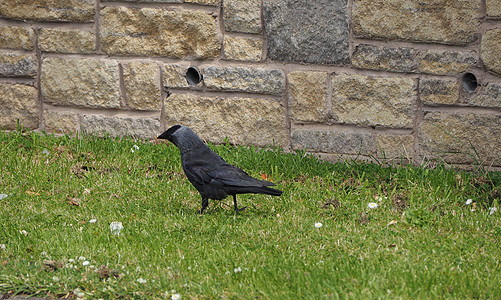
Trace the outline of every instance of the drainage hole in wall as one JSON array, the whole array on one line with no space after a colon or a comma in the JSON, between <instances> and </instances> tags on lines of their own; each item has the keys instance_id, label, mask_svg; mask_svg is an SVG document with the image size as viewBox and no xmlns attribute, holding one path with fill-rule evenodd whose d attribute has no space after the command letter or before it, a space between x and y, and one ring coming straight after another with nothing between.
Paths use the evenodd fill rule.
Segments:
<instances>
[{"instance_id":1,"label":"drainage hole in wall","mask_svg":"<svg viewBox=\"0 0 501 300\"><path fill-rule=\"evenodd\" d=\"M468 92L470 93L475 92L478 86L478 82L476 77L474 74L470 73L465 73L463 76L462 83L463 89Z\"/></svg>"},{"instance_id":2,"label":"drainage hole in wall","mask_svg":"<svg viewBox=\"0 0 501 300\"><path fill-rule=\"evenodd\" d=\"M196 85L200 83L202 80L202 75L199 70L195 67L189 67L186 72L186 79L189 85Z\"/></svg>"}]
</instances>

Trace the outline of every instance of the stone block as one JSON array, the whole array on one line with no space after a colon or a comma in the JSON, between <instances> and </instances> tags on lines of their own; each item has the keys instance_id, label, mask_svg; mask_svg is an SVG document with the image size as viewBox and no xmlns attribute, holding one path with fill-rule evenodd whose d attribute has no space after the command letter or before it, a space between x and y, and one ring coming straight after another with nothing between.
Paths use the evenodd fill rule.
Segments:
<instances>
[{"instance_id":1,"label":"stone block","mask_svg":"<svg viewBox=\"0 0 501 300\"><path fill-rule=\"evenodd\" d=\"M30 85L18 84L13 84L0 82L0 129L5 130L15 130L17 127L17 122L26 129L36 129L39 125L38 108L37 97L38 93L36 88Z\"/></svg>"},{"instance_id":2,"label":"stone block","mask_svg":"<svg viewBox=\"0 0 501 300\"><path fill-rule=\"evenodd\" d=\"M457 104L459 95L459 84L457 80L431 79L422 79L419 86L420 100L425 104L432 105L436 105Z\"/></svg>"},{"instance_id":3,"label":"stone block","mask_svg":"<svg viewBox=\"0 0 501 300\"><path fill-rule=\"evenodd\" d=\"M0 53L0 76L15 77L34 77L37 73L36 58L31 55L27 55L11 53Z\"/></svg>"},{"instance_id":4,"label":"stone block","mask_svg":"<svg viewBox=\"0 0 501 300\"><path fill-rule=\"evenodd\" d=\"M56 111L44 110L43 115L43 124L44 122L43 130L48 133L59 134L75 135L79 129L80 126L79 117L77 114L70 112L60 112Z\"/></svg>"},{"instance_id":5,"label":"stone block","mask_svg":"<svg viewBox=\"0 0 501 300\"><path fill-rule=\"evenodd\" d=\"M177 124L181 124L189 126L204 139L216 143L222 143L227 137L231 143L247 145L267 146L274 143L287 146L287 132L284 107L276 101L259 98L246 98L232 97L228 98L212 97L205 97L189 94L173 94L165 100L165 120L167 127Z\"/></svg>"},{"instance_id":6,"label":"stone block","mask_svg":"<svg viewBox=\"0 0 501 300\"><path fill-rule=\"evenodd\" d=\"M460 0L427 0L419 1L397 0L355 0L353 6L352 18L353 26L353 32L356 37L374 39L415 41L462 45L469 44L477 40L477 28L479 21L480 1Z\"/></svg>"},{"instance_id":7,"label":"stone block","mask_svg":"<svg viewBox=\"0 0 501 300\"><path fill-rule=\"evenodd\" d=\"M216 90L237 91L253 93L272 94L278 95L282 93L284 86L285 76L282 70L274 69L252 68L240 67L228 67L210 66L203 69L203 76L205 85L210 89Z\"/></svg>"},{"instance_id":8,"label":"stone block","mask_svg":"<svg viewBox=\"0 0 501 300\"><path fill-rule=\"evenodd\" d=\"M470 105L482 107L486 107L501 108L501 83L487 83L480 87L477 92L471 95L467 95L466 100L466 104Z\"/></svg>"},{"instance_id":9,"label":"stone block","mask_svg":"<svg viewBox=\"0 0 501 300\"><path fill-rule=\"evenodd\" d=\"M486 0L486 12L488 17L492 17L497 18L501 17L501 1L497 0Z\"/></svg>"},{"instance_id":10,"label":"stone block","mask_svg":"<svg viewBox=\"0 0 501 300\"><path fill-rule=\"evenodd\" d=\"M181 3L184 1L182 0L120 0L124 2L143 3ZM112 2L117 0L101 0L101 2Z\"/></svg>"},{"instance_id":11,"label":"stone block","mask_svg":"<svg viewBox=\"0 0 501 300\"><path fill-rule=\"evenodd\" d=\"M120 105L120 91L119 68L118 64L115 60L93 59L67 58L45 58L42 62L41 88L43 97L46 102L56 105L61 105L109 108L118 108Z\"/></svg>"},{"instance_id":12,"label":"stone block","mask_svg":"<svg viewBox=\"0 0 501 300\"><path fill-rule=\"evenodd\" d=\"M377 46L365 44L361 44L356 47L352 56L352 63L355 68L386 71L401 72L414 72L416 69L416 65L414 59L416 51L411 48L396 48L381 46Z\"/></svg>"},{"instance_id":13,"label":"stone block","mask_svg":"<svg viewBox=\"0 0 501 300\"><path fill-rule=\"evenodd\" d=\"M60 21L83 22L89 22L94 20L95 12L95 0L67 0L63 1L45 0L10 0L0 2L0 16L13 19L44 21Z\"/></svg>"},{"instance_id":14,"label":"stone block","mask_svg":"<svg viewBox=\"0 0 501 300\"><path fill-rule=\"evenodd\" d=\"M340 74L333 77L332 82L332 108L334 120L340 123L369 126L379 126L397 128L412 128L417 108L416 103L417 91L416 84L413 79L409 78L393 77L378 77L355 75Z\"/></svg>"},{"instance_id":15,"label":"stone block","mask_svg":"<svg viewBox=\"0 0 501 300\"><path fill-rule=\"evenodd\" d=\"M229 60L248 61L257 62L262 60L263 45L263 41L260 39L249 38L243 37L232 37L226 36L223 43L224 47L224 57Z\"/></svg>"},{"instance_id":16,"label":"stone block","mask_svg":"<svg viewBox=\"0 0 501 300\"><path fill-rule=\"evenodd\" d=\"M442 51L431 51L423 51L419 53L417 57L418 63L418 68L419 72L438 75L456 75L465 72L471 67L476 65L478 60L476 52L464 52Z\"/></svg>"},{"instance_id":17,"label":"stone block","mask_svg":"<svg viewBox=\"0 0 501 300\"><path fill-rule=\"evenodd\" d=\"M163 75L163 86L169 88L188 88L193 87L187 83L186 74L188 68L187 66L183 66L176 64L165 64L162 69ZM197 86L201 86L201 83L197 85Z\"/></svg>"},{"instance_id":18,"label":"stone block","mask_svg":"<svg viewBox=\"0 0 501 300\"><path fill-rule=\"evenodd\" d=\"M219 56L221 47L217 33L218 26L214 17L206 12L194 10L179 10L173 11L164 9L150 8L105 7L101 11L101 25L100 29L102 49L109 55L155 55L173 58L187 58L204 59L215 58Z\"/></svg>"},{"instance_id":19,"label":"stone block","mask_svg":"<svg viewBox=\"0 0 501 300\"><path fill-rule=\"evenodd\" d=\"M225 30L230 31L248 33L261 33L261 0L225 0L223 3L223 17Z\"/></svg>"},{"instance_id":20,"label":"stone block","mask_svg":"<svg viewBox=\"0 0 501 300\"><path fill-rule=\"evenodd\" d=\"M84 133L101 136L106 135L110 135L116 137L135 136L133 137L149 139L157 137L159 135L161 128L159 120L155 118L147 117L108 116L101 115L84 115L82 119L81 128Z\"/></svg>"},{"instance_id":21,"label":"stone block","mask_svg":"<svg viewBox=\"0 0 501 300\"><path fill-rule=\"evenodd\" d=\"M125 89L125 97L127 105L130 109L145 110L150 110L159 111L161 107L160 72L157 64L153 62L147 62L136 61L128 63L122 65Z\"/></svg>"},{"instance_id":22,"label":"stone block","mask_svg":"<svg viewBox=\"0 0 501 300\"><path fill-rule=\"evenodd\" d=\"M496 74L501 75L501 29L494 29L488 31L483 35L481 45L481 58L486 68L491 72Z\"/></svg>"},{"instance_id":23,"label":"stone block","mask_svg":"<svg viewBox=\"0 0 501 300\"><path fill-rule=\"evenodd\" d=\"M398 135L394 134L380 134L376 137L377 149L377 157L382 159L395 160L411 161L414 156L414 136L411 134Z\"/></svg>"},{"instance_id":24,"label":"stone block","mask_svg":"<svg viewBox=\"0 0 501 300\"><path fill-rule=\"evenodd\" d=\"M460 164L464 163L471 164L480 161L488 165L501 165L501 158L498 151L501 147L501 116L486 114L462 113L453 113L429 112L424 115L420 138L420 144L426 159L435 158L440 158L449 163Z\"/></svg>"},{"instance_id":25,"label":"stone block","mask_svg":"<svg viewBox=\"0 0 501 300\"><path fill-rule=\"evenodd\" d=\"M32 50L34 49L33 43L33 39L34 34L32 29L30 28L14 26L0 26L0 48Z\"/></svg>"},{"instance_id":26,"label":"stone block","mask_svg":"<svg viewBox=\"0 0 501 300\"><path fill-rule=\"evenodd\" d=\"M95 34L91 32L79 30L47 28L42 28L39 32L39 37L38 41L40 50L44 52L73 53L92 53L96 51L96 41Z\"/></svg>"},{"instance_id":27,"label":"stone block","mask_svg":"<svg viewBox=\"0 0 501 300\"><path fill-rule=\"evenodd\" d=\"M364 155L371 155L375 153L374 137L373 134L364 132L353 132L341 130L308 129L294 129L291 134L292 149L297 150L304 150L318 152L337 154Z\"/></svg>"},{"instance_id":28,"label":"stone block","mask_svg":"<svg viewBox=\"0 0 501 300\"><path fill-rule=\"evenodd\" d=\"M185 3L193 3L205 5L216 5L218 4L220 0L184 0Z\"/></svg>"},{"instance_id":29,"label":"stone block","mask_svg":"<svg viewBox=\"0 0 501 300\"><path fill-rule=\"evenodd\" d=\"M327 101L327 84L328 76L326 72L296 71L288 74L289 100L289 111L291 119L297 122L322 122L326 120L328 116Z\"/></svg>"},{"instance_id":30,"label":"stone block","mask_svg":"<svg viewBox=\"0 0 501 300\"><path fill-rule=\"evenodd\" d=\"M312 0L308 1L288 0L279 1L273 0L263 0L263 16L267 39L268 56L273 60L291 62L300 62L322 64L346 64L350 62L347 0Z\"/></svg>"}]
</instances>

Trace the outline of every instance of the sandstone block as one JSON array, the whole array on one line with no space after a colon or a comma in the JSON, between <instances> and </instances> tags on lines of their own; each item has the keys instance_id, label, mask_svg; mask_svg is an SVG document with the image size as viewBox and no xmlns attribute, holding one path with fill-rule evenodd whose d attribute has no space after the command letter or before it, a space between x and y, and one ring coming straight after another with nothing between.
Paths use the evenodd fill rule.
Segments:
<instances>
[{"instance_id":1,"label":"sandstone block","mask_svg":"<svg viewBox=\"0 0 501 300\"><path fill-rule=\"evenodd\" d=\"M261 0L225 0L223 3L223 17L225 29L227 31L231 31L247 33L261 33Z\"/></svg>"},{"instance_id":2,"label":"sandstone block","mask_svg":"<svg viewBox=\"0 0 501 300\"><path fill-rule=\"evenodd\" d=\"M0 5L0 16L13 19L45 21L61 21L84 22L93 21L95 12L94 4L95 0L67 0L63 1L45 0L10 0L8 1L3 1Z\"/></svg>"},{"instance_id":3,"label":"sandstone block","mask_svg":"<svg viewBox=\"0 0 501 300\"><path fill-rule=\"evenodd\" d=\"M119 80L119 68L118 63L114 60L92 59L66 58L47 58L42 61L42 67L41 86L42 94L46 102L56 105L74 105L90 107L115 108L120 107Z\"/></svg>"},{"instance_id":4,"label":"sandstone block","mask_svg":"<svg viewBox=\"0 0 501 300\"><path fill-rule=\"evenodd\" d=\"M263 42L261 39L257 39L241 37L230 37L226 36L223 43L224 47L224 54L225 58L230 60L249 61L258 62L256 61L261 61L262 57L263 47Z\"/></svg>"},{"instance_id":5,"label":"sandstone block","mask_svg":"<svg viewBox=\"0 0 501 300\"><path fill-rule=\"evenodd\" d=\"M496 74L501 75L501 29L494 29L486 32L482 38L481 49L481 57L484 64L487 69L491 72Z\"/></svg>"},{"instance_id":6,"label":"sandstone block","mask_svg":"<svg viewBox=\"0 0 501 300\"><path fill-rule=\"evenodd\" d=\"M186 74L188 68L187 66L183 66L176 64L165 64L162 69L163 75L163 86L169 88L188 88L193 87L187 83ZM196 86L200 87L202 84L200 83Z\"/></svg>"},{"instance_id":7,"label":"sandstone block","mask_svg":"<svg viewBox=\"0 0 501 300\"><path fill-rule=\"evenodd\" d=\"M14 26L0 26L0 48L20 49L27 50L33 50L33 30L30 28Z\"/></svg>"},{"instance_id":8,"label":"sandstone block","mask_svg":"<svg viewBox=\"0 0 501 300\"><path fill-rule=\"evenodd\" d=\"M459 92L459 83L455 80L429 79L422 79L419 86L420 98L423 103L430 105L452 104L456 104L458 102Z\"/></svg>"},{"instance_id":9,"label":"sandstone block","mask_svg":"<svg viewBox=\"0 0 501 300\"><path fill-rule=\"evenodd\" d=\"M501 149L501 116L485 114L461 113L455 113L451 114L435 112L431 112L424 115L421 133L420 142L423 152L427 158L441 158L450 163L460 164L465 163L470 164L476 161L482 161L488 165L492 164L497 165L501 165L501 158L499 155L499 149Z\"/></svg>"},{"instance_id":10,"label":"sandstone block","mask_svg":"<svg viewBox=\"0 0 501 300\"><path fill-rule=\"evenodd\" d=\"M124 2L145 3L181 3L184 1L182 0L120 0ZM116 0L101 0L101 2L111 2Z\"/></svg>"},{"instance_id":11,"label":"sandstone block","mask_svg":"<svg viewBox=\"0 0 501 300\"><path fill-rule=\"evenodd\" d=\"M125 83L126 102L129 108L140 110L155 110L159 111L161 108L161 100L160 79L159 68L157 64L153 62L141 62L136 61L121 65L123 69L124 85Z\"/></svg>"},{"instance_id":12,"label":"sandstone block","mask_svg":"<svg viewBox=\"0 0 501 300\"><path fill-rule=\"evenodd\" d=\"M146 139L155 138L160 133L160 123L158 119L147 117L142 118L138 117L112 116L96 115L84 115L82 119L81 128L85 133L99 136L106 135L110 135L116 137L134 136L140 138L148 138Z\"/></svg>"},{"instance_id":13,"label":"sandstone block","mask_svg":"<svg viewBox=\"0 0 501 300\"><path fill-rule=\"evenodd\" d=\"M43 126L44 131L49 133L60 134L75 135L79 129L79 118L77 114L69 112L61 112L46 110L44 110L43 114L44 128Z\"/></svg>"},{"instance_id":14,"label":"sandstone block","mask_svg":"<svg viewBox=\"0 0 501 300\"><path fill-rule=\"evenodd\" d=\"M326 72L311 72L295 71L288 74L289 92L289 106L290 118L299 122L321 122L326 120L328 115L327 104L327 81L328 77Z\"/></svg>"},{"instance_id":15,"label":"sandstone block","mask_svg":"<svg viewBox=\"0 0 501 300\"><path fill-rule=\"evenodd\" d=\"M10 53L2 54L0 52L0 76L17 77L35 77L37 73L36 58L30 55L26 55Z\"/></svg>"},{"instance_id":16,"label":"sandstone block","mask_svg":"<svg viewBox=\"0 0 501 300\"><path fill-rule=\"evenodd\" d=\"M38 94L36 88L32 86L21 84L13 84L0 82L0 128L3 130L12 130L16 129L18 120L20 125L27 129L34 129L38 128L39 124L37 94Z\"/></svg>"},{"instance_id":17,"label":"sandstone block","mask_svg":"<svg viewBox=\"0 0 501 300\"><path fill-rule=\"evenodd\" d=\"M333 117L337 122L368 126L380 126L398 128L408 128L412 127L416 112L416 102L417 92L416 85L413 79L396 77L377 77L357 75L335 75L332 80L332 86L333 90L332 99L332 103Z\"/></svg>"},{"instance_id":18,"label":"sandstone block","mask_svg":"<svg viewBox=\"0 0 501 300\"><path fill-rule=\"evenodd\" d=\"M190 10L179 10L173 11L154 8L144 8L140 9L123 7L107 7L101 10L101 41L103 50L110 55L156 55L174 58L181 58L192 57L198 59L214 58L219 56L221 46L217 36L217 24L214 17L202 11Z\"/></svg>"},{"instance_id":19,"label":"sandstone block","mask_svg":"<svg viewBox=\"0 0 501 300\"><path fill-rule=\"evenodd\" d=\"M274 144L287 145L287 133L284 107L278 102L266 99L256 98L243 98L233 97L229 98L211 97L202 97L197 95L183 94L172 94L165 102L165 119L167 127L177 124L183 124L189 126L203 138L216 143L222 143L227 136L230 142L237 144L264 146Z\"/></svg>"},{"instance_id":20,"label":"sandstone block","mask_svg":"<svg viewBox=\"0 0 501 300\"><path fill-rule=\"evenodd\" d=\"M92 33L87 31L66 29L62 29L42 28L39 33L39 37L38 41L40 50L46 52L71 53L92 53L96 51L96 44L95 35Z\"/></svg>"},{"instance_id":21,"label":"sandstone block","mask_svg":"<svg viewBox=\"0 0 501 300\"><path fill-rule=\"evenodd\" d=\"M486 10L487 16L491 17L495 17L497 18L501 17L501 2L498 0L486 0Z\"/></svg>"},{"instance_id":22,"label":"sandstone block","mask_svg":"<svg viewBox=\"0 0 501 300\"><path fill-rule=\"evenodd\" d=\"M204 83L208 88L216 90L239 91L252 93L273 94L281 94L284 88L284 84L285 76L282 70L274 69L252 68L238 67L226 67L210 66L203 69Z\"/></svg>"},{"instance_id":23,"label":"sandstone block","mask_svg":"<svg viewBox=\"0 0 501 300\"><path fill-rule=\"evenodd\" d=\"M364 44L360 44L355 49L352 58L352 63L356 68L387 71L402 72L414 72L416 69L416 65L414 61L415 51L410 48L394 48Z\"/></svg>"},{"instance_id":24,"label":"sandstone block","mask_svg":"<svg viewBox=\"0 0 501 300\"><path fill-rule=\"evenodd\" d=\"M218 4L220 0L184 0L184 2L189 3L194 3L206 5L216 5Z\"/></svg>"},{"instance_id":25,"label":"sandstone block","mask_svg":"<svg viewBox=\"0 0 501 300\"><path fill-rule=\"evenodd\" d=\"M295 150L304 150L318 152L338 154L369 155L373 154L375 152L374 139L373 134L361 132L351 132L335 130L305 129L294 129L291 134L292 148Z\"/></svg>"},{"instance_id":26,"label":"sandstone block","mask_svg":"<svg viewBox=\"0 0 501 300\"><path fill-rule=\"evenodd\" d=\"M389 134L381 134L376 137L377 149L377 155L379 158L393 160L400 160L409 161L413 158L414 154L414 136L410 134L401 135Z\"/></svg>"},{"instance_id":27,"label":"sandstone block","mask_svg":"<svg viewBox=\"0 0 501 300\"><path fill-rule=\"evenodd\" d=\"M424 73L440 75L456 75L465 72L472 66L477 65L477 54L473 52L463 52L441 51L433 51L424 51L419 53L417 58L418 62L418 71Z\"/></svg>"},{"instance_id":28,"label":"sandstone block","mask_svg":"<svg viewBox=\"0 0 501 300\"><path fill-rule=\"evenodd\" d=\"M501 108L501 83L487 83L481 87L479 91L466 98L466 103L470 105L484 107L490 107Z\"/></svg>"},{"instance_id":29,"label":"sandstone block","mask_svg":"<svg viewBox=\"0 0 501 300\"><path fill-rule=\"evenodd\" d=\"M352 17L354 36L362 38L400 40L423 42L431 42L462 45L474 42L477 38L478 15L480 8L480 2L467 0L428 0L418 1L396 0L358 0L354 2Z\"/></svg>"},{"instance_id":30,"label":"sandstone block","mask_svg":"<svg viewBox=\"0 0 501 300\"><path fill-rule=\"evenodd\" d=\"M268 50L268 55L272 60L326 64L346 64L350 62L348 35L349 31L348 24L347 0L312 0L308 1L286 0L281 1L271 0L263 0L263 15L266 33L268 40L267 46Z\"/></svg>"}]
</instances>

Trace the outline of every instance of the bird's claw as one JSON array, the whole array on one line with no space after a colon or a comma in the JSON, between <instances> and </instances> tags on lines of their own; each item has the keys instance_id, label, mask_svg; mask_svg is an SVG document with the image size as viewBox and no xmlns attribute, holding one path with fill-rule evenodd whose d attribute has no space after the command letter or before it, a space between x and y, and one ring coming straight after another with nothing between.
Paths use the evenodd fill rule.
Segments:
<instances>
[{"instance_id":1,"label":"bird's claw","mask_svg":"<svg viewBox=\"0 0 501 300\"><path fill-rule=\"evenodd\" d=\"M242 207L235 210L236 215L237 214L240 212L245 210L246 208L247 207Z\"/></svg>"}]
</instances>

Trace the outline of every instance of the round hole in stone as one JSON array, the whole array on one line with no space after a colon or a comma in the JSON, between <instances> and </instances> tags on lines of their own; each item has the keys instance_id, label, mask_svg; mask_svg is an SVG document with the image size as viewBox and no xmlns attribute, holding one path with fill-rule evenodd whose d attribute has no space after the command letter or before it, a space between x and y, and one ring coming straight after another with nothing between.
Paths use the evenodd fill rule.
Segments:
<instances>
[{"instance_id":1,"label":"round hole in stone","mask_svg":"<svg viewBox=\"0 0 501 300\"><path fill-rule=\"evenodd\" d=\"M478 86L478 82L476 76L472 73L466 73L463 75L462 84L463 88L465 91L470 93L475 92Z\"/></svg>"},{"instance_id":2,"label":"round hole in stone","mask_svg":"<svg viewBox=\"0 0 501 300\"><path fill-rule=\"evenodd\" d=\"M203 77L199 70L195 67L189 67L186 72L186 79L189 85L196 85L200 83L201 82Z\"/></svg>"}]
</instances>

